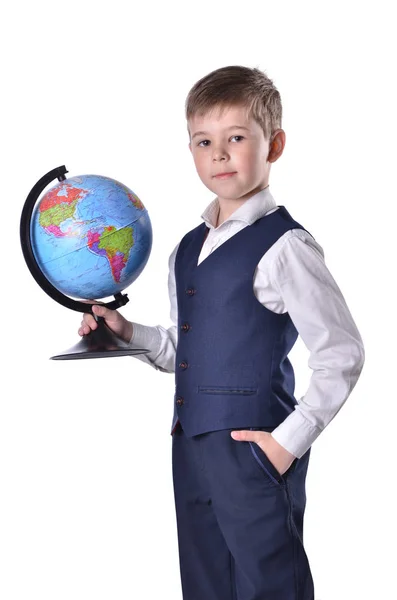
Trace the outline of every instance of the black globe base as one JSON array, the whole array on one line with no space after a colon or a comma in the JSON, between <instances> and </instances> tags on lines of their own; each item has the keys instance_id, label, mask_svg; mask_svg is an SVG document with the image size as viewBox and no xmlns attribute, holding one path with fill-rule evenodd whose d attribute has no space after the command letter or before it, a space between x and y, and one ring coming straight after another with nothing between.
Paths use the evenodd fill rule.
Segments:
<instances>
[{"instance_id":1,"label":"black globe base","mask_svg":"<svg viewBox=\"0 0 397 600\"><path fill-rule=\"evenodd\" d=\"M150 350L132 346L132 345L125 342L111 331L102 318L97 319L98 326L88 334L83 336L79 342L67 350L57 355L50 357L53 360L68 360L83 359L100 358L124 356L133 356L138 354L142 354L150 352Z\"/></svg>"}]
</instances>

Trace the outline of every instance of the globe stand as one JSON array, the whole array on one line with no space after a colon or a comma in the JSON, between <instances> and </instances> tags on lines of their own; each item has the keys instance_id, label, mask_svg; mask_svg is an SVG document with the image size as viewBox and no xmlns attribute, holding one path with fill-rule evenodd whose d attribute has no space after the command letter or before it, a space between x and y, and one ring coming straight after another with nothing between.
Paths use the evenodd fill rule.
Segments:
<instances>
[{"instance_id":1,"label":"globe stand","mask_svg":"<svg viewBox=\"0 0 397 600\"><path fill-rule=\"evenodd\" d=\"M83 336L79 342L67 350L57 355L50 357L53 360L68 360L94 358L98 358L133 355L150 352L146 349L142 349L137 347L133 347L114 334L106 324L104 318L94 315L98 324L97 328L88 334Z\"/></svg>"},{"instance_id":2,"label":"globe stand","mask_svg":"<svg viewBox=\"0 0 397 600\"><path fill-rule=\"evenodd\" d=\"M92 314L98 323L98 327L85 336L76 344L67 350L50 358L54 360L64 360L126 356L131 356L139 354L147 354L150 350L137 347L127 343L112 332L106 324L103 318L93 314L92 307L95 303L89 303L77 301L65 295L52 285L43 274L34 256L31 240L30 227L31 218L34 207L40 195L46 187L56 178L60 181L65 181L66 166L60 166L47 173L37 182L30 192L25 202L22 212L20 226L20 235L21 245L26 264L37 283L53 300L66 307L79 312L88 312ZM116 293L112 302L102 303L105 307L114 310L126 304L129 300L127 294Z\"/></svg>"}]
</instances>

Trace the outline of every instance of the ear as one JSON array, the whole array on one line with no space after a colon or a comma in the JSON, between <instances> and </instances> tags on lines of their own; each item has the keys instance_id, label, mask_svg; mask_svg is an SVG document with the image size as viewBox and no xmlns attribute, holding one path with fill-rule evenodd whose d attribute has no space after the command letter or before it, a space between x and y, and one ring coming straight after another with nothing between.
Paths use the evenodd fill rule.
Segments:
<instances>
[{"instance_id":1,"label":"ear","mask_svg":"<svg viewBox=\"0 0 397 600\"><path fill-rule=\"evenodd\" d=\"M191 144L189 141L189 145L188 145L191 152L192 152Z\"/></svg>"},{"instance_id":2,"label":"ear","mask_svg":"<svg viewBox=\"0 0 397 600\"><path fill-rule=\"evenodd\" d=\"M281 155L283 151L285 146L286 138L285 132L282 128L275 131L269 144L269 148L268 161L271 162L275 162Z\"/></svg>"}]
</instances>

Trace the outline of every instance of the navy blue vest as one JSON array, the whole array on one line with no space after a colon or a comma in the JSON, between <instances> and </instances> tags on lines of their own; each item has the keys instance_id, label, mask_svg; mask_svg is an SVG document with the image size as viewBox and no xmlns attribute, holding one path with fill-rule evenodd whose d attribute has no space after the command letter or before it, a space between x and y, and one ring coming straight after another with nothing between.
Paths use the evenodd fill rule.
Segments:
<instances>
[{"instance_id":1,"label":"navy blue vest","mask_svg":"<svg viewBox=\"0 0 397 600\"><path fill-rule=\"evenodd\" d=\"M253 281L256 267L267 250L287 231L294 228L305 229L292 218L284 206L280 206L277 210L241 230L223 243L197 266L198 259L207 231L205 222L189 232L181 240L175 259L175 270L178 316L178 341L176 350L174 412L172 431L178 419L187 437L207 432L230 428L276 427L292 412L297 403L294 395L295 381L293 367L287 357L297 338L298 333L288 313L277 314L264 307L257 299L253 290Z\"/></svg>"}]
</instances>

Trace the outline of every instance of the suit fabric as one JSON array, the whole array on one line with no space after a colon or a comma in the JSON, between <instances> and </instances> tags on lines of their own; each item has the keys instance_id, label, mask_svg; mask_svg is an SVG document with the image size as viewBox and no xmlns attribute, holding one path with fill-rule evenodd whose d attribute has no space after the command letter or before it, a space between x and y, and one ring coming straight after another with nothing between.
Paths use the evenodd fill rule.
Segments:
<instances>
[{"instance_id":1,"label":"suit fabric","mask_svg":"<svg viewBox=\"0 0 397 600\"><path fill-rule=\"evenodd\" d=\"M288 230L303 227L292 218L284 206L256 221L233 236L197 266L197 261L207 228L202 224L185 235L179 246L175 261L175 272L178 307L178 340L176 352L172 458L182 588L184 600L314 600L314 589L310 568L303 544L303 519L306 500L305 485L310 449L281 476L257 443L233 441L229 433L236 429L255 429L271 432L295 409L294 374L288 355L299 335L288 313L274 313L259 303L253 292L252 281L260 257Z\"/></svg>"}]
</instances>

